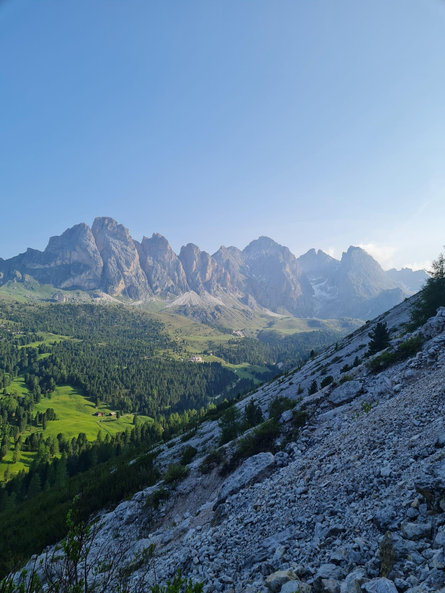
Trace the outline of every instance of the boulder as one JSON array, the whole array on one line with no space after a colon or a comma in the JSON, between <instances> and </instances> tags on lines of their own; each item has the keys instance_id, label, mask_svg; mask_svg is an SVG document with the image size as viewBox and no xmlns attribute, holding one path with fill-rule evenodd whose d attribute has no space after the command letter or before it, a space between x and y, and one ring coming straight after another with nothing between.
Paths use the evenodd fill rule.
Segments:
<instances>
[{"instance_id":1,"label":"boulder","mask_svg":"<svg viewBox=\"0 0 445 593\"><path fill-rule=\"evenodd\" d=\"M275 459L273 454L269 452L264 452L253 456L246 460L233 474L228 477L222 485L217 498L217 505L225 501L228 497L236 493L242 489L250 485L263 479L272 472L275 465Z\"/></svg>"},{"instance_id":2,"label":"boulder","mask_svg":"<svg viewBox=\"0 0 445 593\"><path fill-rule=\"evenodd\" d=\"M336 406L342 405L350 402L354 399L359 395L360 395L363 389L363 382L356 380L352 380L344 383L333 390L328 397L328 401L332 404Z\"/></svg>"},{"instance_id":3,"label":"boulder","mask_svg":"<svg viewBox=\"0 0 445 593\"><path fill-rule=\"evenodd\" d=\"M386 578L374 578L369 581L362 586L362 590L366 593L398 593L397 589L392 581Z\"/></svg>"},{"instance_id":4,"label":"boulder","mask_svg":"<svg viewBox=\"0 0 445 593\"><path fill-rule=\"evenodd\" d=\"M361 587L366 581L366 577L364 571L361 569L357 569L348 574L345 580L341 584L340 589L340 593L361 593Z\"/></svg>"},{"instance_id":5,"label":"boulder","mask_svg":"<svg viewBox=\"0 0 445 593\"><path fill-rule=\"evenodd\" d=\"M418 522L406 522L402 524L401 529L404 537L410 540L417 540L430 537L432 528L431 522L420 523Z\"/></svg>"},{"instance_id":6,"label":"boulder","mask_svg":"<svg viewBox=\"0 0 445 593\"><path fill-rule=\"evenodd\" d=\"M273 593L277 593L282 590L282 586L290 581L295 581L299 582L296 575L293 571L289 570L278 570L267 577L266 582L266 587Z\"/></svg>"}]
</instances>

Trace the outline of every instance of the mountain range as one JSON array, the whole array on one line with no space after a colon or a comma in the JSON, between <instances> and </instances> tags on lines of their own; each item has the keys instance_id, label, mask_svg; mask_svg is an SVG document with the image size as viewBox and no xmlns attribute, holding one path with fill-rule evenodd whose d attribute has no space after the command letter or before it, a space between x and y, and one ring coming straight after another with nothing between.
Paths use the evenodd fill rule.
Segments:
<instances>
[{"instance_id":1,"label":"mountain range","mask_svg":"<svg viewBox=\"0 0 445 593\"><path fill-rule=\"evenodd\" d=\"M113 297L124 297L135 301L164 300L172 307L183 309L215 308L236 305L249 309L261 308L277 313L291 314L297 317L316 317L325 318L352 317L360 319L369 319L390 308L420 289L426 278L425 272L406 269L384 271L375 259L359 247L349 247L339 261L320 250L312 249L298 258L287 248L266 237L259 237L242 250L235 247L221 247L213 256L191 243L182 247L178 255L174 252L166 238L156 233L139 241L132 238L128 229L108 216L95 219L91 228L83 222L68 229L60 236L51 237L44 252L32 249L6 260L0 259L0 285L10 282L22 282L28 279L63 290L99 291Z\"/></svg>"}]
</instances>

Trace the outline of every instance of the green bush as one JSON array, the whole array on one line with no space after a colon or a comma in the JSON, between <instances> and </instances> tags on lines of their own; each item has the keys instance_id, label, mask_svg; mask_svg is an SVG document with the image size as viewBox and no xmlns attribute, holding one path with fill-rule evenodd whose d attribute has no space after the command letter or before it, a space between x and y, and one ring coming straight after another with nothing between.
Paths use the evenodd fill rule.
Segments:
<instances>
[{"instance_id":1,"label":"green bush","mask_svg":"<svg viewBox=\"0 0 445 593\"><path fill-rule=\"evenodd\" d=\"M243 419L243 429L247 430L257 425L263 421L263 415L260 406L252 400L247 405L244 410Z\"/></svg>"},{"instance_id":2,"label":"green bush","mask_svg":"<svg viewBox=\"0 0 445 593\"><path fill-rule=\"evenodd\" d=\"M445 257L442 252L432 264L433 269L430 273L431 277L427 281L420 293L420 298L417 304L413 308L411 314L411 328L418 327L427 321L427 319L435 315L439 306L445 306Z\"/></svg>"},{"instance_id":3,"label":"green bush","mask_svg":"<svg viewBox=\"0 0 445 593\"><path fill-rule=\"evenodd\" d=\"M153 585L150 589L150 593L202 593L204 585L203 583L193 583L191 579L187 580L182 577L180 569L172 581L168 581L165 586L161 586L157 584Z\"/></svg>"},{"instance_id":4,"label":"green bush","mask_svg":"<svg viewBox=\"0 0 445 593\"><path fill-rule=\"evenodd\" d=\"M236 438L239 434L241 430L240 411L233 405L226 409L221 417L219 421L219 425L221 429L220 446Z\"/></svg>"},{"instance_id":5,"label":"green bush","mask_svg":"<svg viewBox=\"0 0 445 593\"><path fill-rule=\"evenodd\" d=\"M271 451L275 451L275 439L279 436L280 432L279 422L274 419L269 419L263 423L251 433L245 436L238 444L237 449L231 459L222 466L220 473L222 475L226 475L235 469L243 460L261 452Z\"/></svg>"},{"instance_id":6,"label":"green bush","mask_svg":"<svg viewBox=\"0 0 445 593\"><path fill-rule=\"evenodd\" d=\"M310 395L315 394L318 390L318 388L316 380L314 379L311 384L309 388L308 393Z\"/></svg>"},{"instance_id":7,"label":"green bush","mask_svg":"<svg viewBox=\"0 0 445 593\"><path fill-rule=\"evenodd\" d=\"M184 479L188 474L190 470L182 465L180 464L172 464L168 466L168 467L163 477L163 479L166 484L175 483L180 481Z\"/></svg>"},{"instance_id":8,"label":"green bush","mask_svg":"<svg viewBox=\"0 0 445 593\"><path fill-rule=\"evenodd\" d=\"M184 448L181 453L181 459L180 461L181 465L187 465L192 461L195 456L197 452L196 448L190 445L189 445L185 447Z\"/></svg>"},{"instance_id":9,"label":"green bush","mask_svg":"<svg viewBox=\"0 0 445 593\"><path fill-rule=\"evenodd\" d=\"M295 401L287 397L283 396L278 396L271 401L269 407L269 417L273 419L279 419L282 413L287 410L292 409L295 405Z\"/></svg>"},{"instance_id":10,"label":"green bush","mask_svg":"<svg viewBox=\"0 0 445 593\"><path fill-rule=\"evenodd\" d=\"M145 506L150 508L157 509L161 503L163 501L168 499L170 495L170 491L162 487L160 487L147 497L145 502Z\"/></svg>"},{"instance_id":11,"label":"green bush","mask_svg":"<svg viewBox=\"0 0 445 593\"><path fill-rule=\"evenodd\" d=\"M215 449L206 456L200 466L201 473L206 474L210 473L214 468L222 463L225 459L224 453L222 449Z\"/></svg>"},{"instance_id":12,"label":"green bush","mask_svg":"<svg viewBox=\"0 0 445 593\"><path fill-rule=\"evenodd\" d=\"M398 356L400 360L403 360L410 357L415 355L419 351L421 350L423 341L421 336L419 335L413 337L406 340L400 344L397 350Z\"/></svg>"},{"instance_id":13,"label":"green bush","mask_svg":"<svg viewBox=\"0 0 445 593\"><path fill-rule=\"evenodd\" d=\"M346 382L353 380L353 377L350 375L344 375L340 378L339 383L340 385Z\"/></svg>"},{"instance_id":14,"label":"green bush","mask_svg":"<svg viewBox=\"0 0 445 593\"><path fill-rule=\"evenodd\" d=\"M321 385L321 388L325 387L332 383L333 383L334 379L332 375L329 375L325 377L324 378L321 382L320 387Z\"/></svg>"},{"instance_id":15,"label":"green bush","mask_svg":"<svg viewBox=\"0 0 445 593\"><path fill-rule=\"evenodd\" d=\"M384 369L396 363L404 360L416 354L422 348L422 337L419 335L408 339L401 343L395 351L385 351L370 361L369 360L368 366L371 370L376 372Z\"/></svg>"}]
</instances>

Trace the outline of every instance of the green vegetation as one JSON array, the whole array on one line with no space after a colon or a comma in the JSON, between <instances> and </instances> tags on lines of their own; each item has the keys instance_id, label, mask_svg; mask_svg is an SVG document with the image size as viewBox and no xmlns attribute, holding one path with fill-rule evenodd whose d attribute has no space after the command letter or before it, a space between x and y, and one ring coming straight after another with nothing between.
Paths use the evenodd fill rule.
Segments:
<instances>
[{"instance_id":1,"label":"green vegetation","mask_svg":"<svg viewBox=\"0 0 445 593\"><path fill-rule=\"evenodd\" d=\"M320 384L320 387L323 388L333 383L334 381L334 379L332 375L328 375L323 378Z\"/></svg>"},{"instance_id":2,"label":"green vegetation","mask_svg":"<svg viewBox=\"0 0 445 593\"><path fill-rule=\"evenodd\" d=\"M368 362L368 367L373 371L377 372L390 366L396 363L404 360L414 355L421 350L423 341L421 336L419 335L408 339L401 343L395 351L387 350L383 352Z\"/></svg>"},{"instance_id":3,"label":"green vegetation","mask_svg":"<svg viewBox=\"0 0 445 593\"><path fill-rule=\"evenodd\" d=\"M181 454L181 458L180 463L185 466L191 463L197 452L196 448L190 445L188 445L182 450Z\"/></svg>"},{"instance_id":4,"label":"green vegetation","mask_svg":"<svg viewBox=\"0 0 445 593\"><path fill-rule=\"evenodd\" d=\"M370 340L368 348L368 355L372 355L388 347L390 342L390 338L389 333L386 322L378 322L375 327L374 330L369 333Z\"/></svg>"},{"instance_id":5,"label":"green vegetation","mask_svg":"<svg viewBox=\"0 0 445 593\"><path fill-rule=\"evenodd\" d=\"M161 502L166 500L170 497L170 492L167 488L160 487L155 490L151 495L147 496L145 503L145 507L156 510L160 506Z\"/></svg>"},{"instance_id":6,"label":"green vegetation","mask_svg":"<svg viewBox=\"0 0 445 593\"><path fill-rule=\"evenodd\" d=\"M29 572L24 570L17 578L13 573L6 576L0 581L0 593L89 593L98 592L123 593L128 592L128 580L134 571L141 568L149 568L156 547L152 544L134 555L132 559L123 564L129 547L122 544L112 551L108 551L107 560L95 563L90 558L90 550L97 542L99 523L89 523L81 518L75 508L69 508L66 517L66 536L61 545L48 554L41 565L34 565ZM179 568L174 578L163 586L156 582L150 586L150 593L203 593L203 583L194 583L183 578ZM98 574L101 574L100 583L95 580ZM43 573L45 579L40 579Z\"/></svg>"},{"instance_id":7,"label":"green vegetation","mask_svg":"<svg viewBox=\"0 0 445 593\"><path fill-rule=\"evenodd\" d=\"M316 380L314 379L311 383L308 390L308 395L312 395L315 394L318 390L318 386Z\"/></svg>"},{"instance_id":8,"label":"green vegetation","mask_svg":"<svg viewBox=\"0 0 445 593\"><path fill-rule=\"evenodd\" d=\"M269 408L269 417L273 419L278 420L283 412L291 409L295 407L296 402L290 398L282 396L278 396L273 399L270 403Z\"/></svg>"},{"instance_id":9,"label":"green vegetation","mask_svg":"<svg viewBox=\"0 0 445 593\"><path fill-rule=\"evenodd\" d=\"M223 451L220 447L220 449L216 449L212 451L206 456L201 464L200 469L201 473L206 474L210 473L214 468L222 464L225 460L225 456Z\"/></svg>"},{"instance_id":10,"label":"green vegetation","mask_svg":"<svg viewBox=\"0 0 445 593\"><path fill-rule=\"evenodd\" d=\"M224 464L221 470L221 474L225 475L237 467L243 460L261 452L271 451L275 451L275 441L280 433L280 429L279 422L274 419L270 419L262 423L262 424L250 433L241 439L234 454L229 461Z\"/></svg>"},{"instance_id":11,"label":"green vegetation","mask_svg":"<svg viewBox=\"0 0 445 593\"><path fill-rule=\"evenodd\" d=\"M413 307L411 315L411 328L415 328L425 323L427 319L435 315L438 308L445 305L445 257L442 252L432 264L432 270L430 273L430 277L423 288L420 292L420 300Z\"/></svg>"},{"instance_id":12,"label":"green vegetation","mask_svg":"<svg viewBox=\"0 0 445 593\"><path fill-rule=\"evenodd\" d=\"M163 474L163 479L166 484L170 484L179 482L185 478L188 474L190 470L182 464L172 464L168 466L168 467L164 475Z\"/></svg>"},{"instance_id":13,"label":"green vegetation","mask_svg":"<svg viewBox=\"0 0 445 593\"><path fill-rule=\"evenodd\" d=\"M257 383L276 374L278 360L289 366L302 359L312 345L318 347L340 330L317 320L293 321L278 316L271 321L270 316L253 321L251 331L236 336L230 331L213 328L173 315L154 313L121 305L94 305L87 302L56 304L21 301L0 296L0 480L0 531L9 535L0 542L0 574L4 574L47 545L61 539L66 534L65 515L74 498L82 521L98 509L113 505L159 478L153 467L153 457L145 453L158 443L177 435L184 443L204 418L220 419L223 443L251 428L257 427L239 449L238 458L270 446L280 427L273 417L265 423L260 406L251 400L241 414L232 403ZM195 448L187 444L182 451L181 464L170 466L163 478L172 486L187 475L188 465L197 453ZM203 462L202 471L224 462L222 452L215 452ZM284 397L271 410L272 417L288 407ZM203 362L190 361L192 353L202 355ZM251 336L270 324L259 340ZM196 333L187 340L184 333L192 329Z\"/></svg>"}]
</instances>

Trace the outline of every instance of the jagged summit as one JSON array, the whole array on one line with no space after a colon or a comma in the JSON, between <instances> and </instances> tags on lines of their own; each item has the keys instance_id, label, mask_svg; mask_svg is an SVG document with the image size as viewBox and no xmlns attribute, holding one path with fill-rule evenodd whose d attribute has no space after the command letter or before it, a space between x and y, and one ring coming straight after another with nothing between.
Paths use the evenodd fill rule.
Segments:
<instances>
[{"instance_id":1,"label":"jagged summit","mask_svg":"<svg viewBox=\"0 0 445 593\"><path fill-rule=\"evenodd\" d=\"M373 258L359 247L350 247L338 261L320 250L313 249L298 258L286 247L263 235L250 243L243 249L222 246L213 256L192 243L183 246L177 256L166 238L157 233L138 242L132 238L129 230L110 217L97 217L91 228L85 223L76 224L59 236L51 237L44 252L31 249L8 260L0 260L0 283L18 282L27 276L42 284L49 284L59 289L76 289L88 291L101 291L115 297L123 296L136 301L146 300L155 297L169 301L192 291L201 295L206 293L232 305L235 297L241 306L262 307L274 312L297 316L348 317L367 319L387 309L418 289L425 278L424 274L407 270L385 272Z\"/></svg>"}]
</instances>

